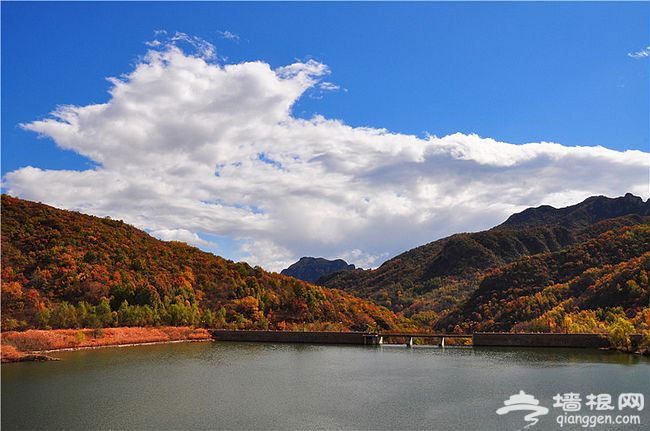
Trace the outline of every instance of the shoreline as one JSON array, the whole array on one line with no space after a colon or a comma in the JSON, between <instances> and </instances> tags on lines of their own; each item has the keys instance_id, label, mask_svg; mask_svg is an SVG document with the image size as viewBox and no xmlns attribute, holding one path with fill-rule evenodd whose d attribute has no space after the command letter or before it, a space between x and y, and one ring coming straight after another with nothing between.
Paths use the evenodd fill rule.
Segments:
<instances>
[{"instance_id":1,"label":"shoreline","mask_svg":"<svg viewBox=\"0 0 650 431\"><path fill-rule=\"evenodd\" d=\"M46 354L61 351L87 350L108 347L123 347L143 345L164 344L197 341L212 341L212 337L206 329L190 327L171 327L126 327L95 329L28 330L23 332L11 331L0 334L0 347L2 355L2 363L29 361L36 361L59 360L54 358Z\"/></svg>"},{"instance_id":2,"label":"shoreline","mask_svg":"<svg viewBox=\"0 0 650 431\"><path fill-rule=\"evenodd\" d=\"M57 352L88 350L113 347L132 347L149 345L215 341L273 342L329 344L354 344L365 345L372 344L366 338L374 335L357 332L332 332L219 330L190 327L127 327L91 329L30 330L22 332L12 331L0 333L1 363L33 361L57 361L62 359L48 355ZM594 344L592 338L599 339L595 334L570 334L571 342L549 343L547 339L557 337L566 338L567 334L518 334L485 333L473 335L480 337L492 337L485 340L493 342L473 343L476 347L570 347L583 348L588 347L637 355L648 356L648 350L632 350L626 351L602 344L603 339ZM516 341L524 335L537 339L537 343ZM576 345L574 337L587 337L589 342ZM449 345L465 346L467 343L458 343L451 337ZM510 341L506 343L500 339L507 336ZM408 336L412 334L404 333L399 336Z\"/></svg>"},{"instance_id":3,"label":"shoreline","mask_svg":"<svg viewBox=\"0 0 650 431\"><path fill-rule=\"evenodd\" d=\"M21 356L11 357L7 357L3 356L1 363L34 362L61 361L61 358L54 357L49 355L51 353L71 351L94 350L108 348L113 348L132 347L152 345L175 344L183 343L206 342L213 342L216 340L210 339L188 339L184 340L178 340L158 341L135 343L107 344L102 345L90 346L71 347L23 352L18 353L25 353Z\"/></svg>"},{"instance_id":4,"label":"shoreline","mask_svg":"<svg viewBox=\"0 0 650 431\"><path fill-rule=\"evenodd\" d=\"M107 348L133 347L150 345L173 344L181 343L202 342L213 342L216 340L210 339L187 339L183 340L155 341L150 342L134 343L112 344L108 344L93 346L89 346L71 347L54 349L33 351L30 353L39 354L43 354L59 352L70 351L91 350Z\"/></svg>"}]
</instances>

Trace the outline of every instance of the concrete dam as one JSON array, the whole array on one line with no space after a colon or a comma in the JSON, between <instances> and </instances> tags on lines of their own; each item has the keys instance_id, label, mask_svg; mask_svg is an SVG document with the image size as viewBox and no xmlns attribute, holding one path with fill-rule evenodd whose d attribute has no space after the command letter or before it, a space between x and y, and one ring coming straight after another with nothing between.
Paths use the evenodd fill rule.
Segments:
<instances>
[{"instance_id":1,"label":"concrete dam","mask_svg":"<svg viewBox=\"0 0 650 431\"><path fill-rule=\"evenodd\" d=\"M401 344L412 346L415 339L428 339L434 341L439 345L444 346L446 339L454 338L471 339L471 345L475 347L553 347L576 348L607 348L611 346L605 334L573 334L551 333L483 333L461 334L423 333L399 333L395 332L385 333L359 332L298 331L252 330L236 330L214 329L209 331L213 338L218 341L286 343L371 345L382 345L386 339L401 340Z\"/></svg>"}]
</instances>

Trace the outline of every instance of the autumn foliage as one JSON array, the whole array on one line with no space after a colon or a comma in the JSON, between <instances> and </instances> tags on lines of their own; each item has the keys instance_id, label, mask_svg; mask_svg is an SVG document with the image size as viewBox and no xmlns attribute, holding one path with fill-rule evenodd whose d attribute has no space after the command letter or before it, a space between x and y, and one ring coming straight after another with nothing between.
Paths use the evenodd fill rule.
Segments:
<instances>
[{"instance_id":1,"label":"autumn foliage","mask_svg":"<svg viewBox=\"0 0 650 431\"><path fill-rule=\"evenodd\" d=\"M650 272L650 202L629 194L621 198L592 197L574 206L558 209L547 206L529 209L510 217L505 223L483 232L457 234L410 250L388 261L375 270L341 272L320 279L317 283L368 298L408 317L417 326L455 332L497 331L544 332L599 332L616 334L648 331L649 296L648 279Z\"/></svg>"},{"instance_id":2,"label":"autumn foliage","mask_svg":"<svg viewBox=\"0 0 650 431\"><path fill-rule=\"evenodd\" d=\"M648 309L649 302L648 277L650 273L650 225L641 224L608 231L590 240L554 253L542 253L519 260L501 268L486 276L466 301L451 310L437 324L441 327L453 328L457 326L467 331L484 331L533 330L539 332L593 332L598 328L584 324L577 328L564 321L565 316L573 314L580 316L582 311L590 311L596 314L601 323L616 320L605 316L612 313L631 319ZM601 332L608 332L604 326Z\"/></svg>"},{"instance_id":3,"label":"autumn foliage","mask_svg":"<svg viewBox=\"0 0 650 431\"><path fill-rule=\"evenodd\" d=\"M459 234L413 249L386 262L377 270L341 272L318 281L327 288L225 259L178 242L162 242L120 221L66 211L2 195L2 330L71 329L70 333L57 331L52 341L45 334L32 338L51 346L72 346L75 336L97 341L80 328L111 330L118 327L194 327L240 329L400 331L443 331L600 332L609 334L614 344L625 349L633 332L647 334L645 342L650 351L650 297L648 291L650 267L650 204L630 195L616 200L598 196L575 206L557 210L547 207L523 211L495 229L469 234ZM20 335L36 332L11 332L11 338L20 346Z\"/></svg>"},{"instance_id":4,"label":"autumn foliage","mask_svg":"<svg viewBox=\"0 0 650 431\"><path fill-rule=\"evenodd\" d=\"M405 321L387 309L340 291L312 285L287 276L267 272L260 268L230 261L179 242L164 242L120 221L84 215L2 195L2 330L93 328L104 328L128 326L195 326L224 328L361 330L376 329L392 329L406 325Z\"/></svg>"}]
</instances>

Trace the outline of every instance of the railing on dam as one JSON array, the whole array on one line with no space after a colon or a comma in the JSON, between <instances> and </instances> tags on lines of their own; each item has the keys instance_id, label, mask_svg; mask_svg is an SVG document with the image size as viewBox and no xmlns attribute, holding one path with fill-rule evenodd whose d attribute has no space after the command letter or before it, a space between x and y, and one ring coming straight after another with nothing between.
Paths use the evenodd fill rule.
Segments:
<instances>
[{"instance_id":1,"label":"railing on dam","mask_svg":"<svg viewBox=\"0 0 650 431\"><path fill-rule=\"evenodd\" d=\"M267 342L302 343L325 344L366 344L365 338L370 333L362 332L338 332L316 331L285 331L263 330L230 330L216 329L210 331L213 338L220 341L234 341Z\"/></svg>"},{"instance_id":2,"label":"railing on dam","mask_svg":"<svg viewBox=\"0 0 650 431\"><path fill-rule=\"evenodd\" d=\"M413 338L471 338L471 335L453 334L449 335L445 334L421 333L396 333L346 332L312 331L286 331L264 330L232 330L216 329L210 331L212 336L215 340L228 341L271 342L302 343L329 344L344 344L377 345L383 344L384 338L402 338L406 340L404 344L413 345Z\"/></svg>"},{"instance_id":3,"label":"railing on dam","mask_svg":"<svg viewBox=\"0 0 650 431\"><path fill-rule=\"evenodd\" d=\"M214 329L210 331L213 338L219 341L290 343L336 344L381 345L387 339L393 340L398 339L408 346L412 346L415 338L432 339L438 339L438 344L444 347L445 339L454 338L460 338L471 339L473 347L568 347L591 348L607 348L611 346L606 334L573 334L551 333L484 333L462 334L390 332L340 332L318 331L287 331L265 330L236 330ZM638 335L632 335L632 342L637 341Z\"/></svg>"}]
</instances>

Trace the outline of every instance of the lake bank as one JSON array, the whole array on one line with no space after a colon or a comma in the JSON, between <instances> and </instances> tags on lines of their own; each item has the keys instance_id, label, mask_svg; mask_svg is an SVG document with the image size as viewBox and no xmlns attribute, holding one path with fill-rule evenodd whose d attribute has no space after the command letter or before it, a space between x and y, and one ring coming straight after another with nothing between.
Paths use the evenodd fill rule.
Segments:
<instances>
[{"instance_id":1,"label":"lake bank","mask_svg":"<svg viewBox=\"0 0 650 431\"><path fill-rule=\"evenodd\" d=\"M119 327L117 328L90 329L34 330L30 330L22 332L11 331L0 334L2 358L2 363L28 361L45 361L54 359L45 353L69 350L91 349L103 347L112 347L196 341L208 341L212 339L208 331L202 328L184 327Z\"/></svg>"},{"instance_id":2,"label":"lake bank","mask_svg":"<svg viewBox=\"0 0 650 431\"><path fill-rule=\"evenodd\" d=\"M46 354L58 351L173 343L196 341L226 341L286 343L379 345L389 340L408 345L418 344L449 345L472 345L476 347L545 348L573 348L614 349L604 334L511 333L476 333L471 335L415 333L386 333L307 331L239 330L210 329L187 327L120 327L99 329L74 329L11 331L0 334L2 362L40 361L57 360ZM634 338L634 342L630 343L634 348L622 351L647 355L649 351L637 349L642 336L634 334L628 338Z\"/></svg>"}]
</instances>

